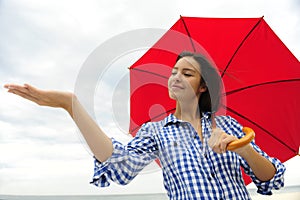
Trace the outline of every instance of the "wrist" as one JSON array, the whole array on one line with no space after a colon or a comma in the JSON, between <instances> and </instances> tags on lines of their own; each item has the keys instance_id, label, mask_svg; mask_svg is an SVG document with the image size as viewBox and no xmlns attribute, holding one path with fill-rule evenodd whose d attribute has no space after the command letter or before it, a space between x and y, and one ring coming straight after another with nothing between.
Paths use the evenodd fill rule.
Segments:
<instances>
[{"instance_id":1,"label":"wrist","mask_svg":"<svg viewBox=\"0 0 300 200\"><path fill-rule=\"evenodd\" d=\"M71 114L72 114L73 101L77 98L76 97L73 93L69 92L64 92L66 93L63 93L61 100L60 107L64 109Z\"/></svg>"},{"instance_id":2,"label":"wrist","mask_svg":"<svg viewBox=\"0 0 300 200\"><path fill-rule=\"evenodd\" d=\"M241 157L246 158L251 155L251 154L254 150L250 144L248 144L235 150L233 151L235 152L241 156Z\"/></svg>"}]
</instances>

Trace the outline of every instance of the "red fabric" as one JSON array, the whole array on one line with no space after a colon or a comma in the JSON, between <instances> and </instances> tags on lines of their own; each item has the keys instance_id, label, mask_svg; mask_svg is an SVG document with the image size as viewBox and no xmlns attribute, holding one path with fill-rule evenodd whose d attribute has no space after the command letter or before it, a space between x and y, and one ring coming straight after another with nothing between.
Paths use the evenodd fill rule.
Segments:
<instances>
[{"instance_id":1,"label":"red fabric","mask_svg":"<svg viewBox=\"0 0 300 200\"><path fill-rule=\"evenodd\" d=\"M134 64L130 68L131 101L130 108L131 117L130 126L130 133L135 135L140 125L148 121L162 119L175 108L175 102L168 97L167 81L178 54L184 50L195 51L183 23L184 21L194 44L196 52L203 53L214 62L221 74L225 70L222 76L226 91L227 113L239 121L242 125L250 127L255 131L257 144L270 155L278 158L283 162L296 155L297 155L300 143L300 135L297 130L300 130L300 123L296 121L300 113L300 108L297 104L300 100L300 66L299 62L281 41L262 18L209 18L181 17L165 35ZM141 70L149 71L148 74ZM249 179L245 179L248 184Z\"/></svg>"}]
</instances>

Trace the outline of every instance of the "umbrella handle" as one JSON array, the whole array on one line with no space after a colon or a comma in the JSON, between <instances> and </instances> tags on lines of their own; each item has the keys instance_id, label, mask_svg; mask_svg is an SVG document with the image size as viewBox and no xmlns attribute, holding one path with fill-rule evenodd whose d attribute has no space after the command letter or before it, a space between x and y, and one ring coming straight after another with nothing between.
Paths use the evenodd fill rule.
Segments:
<instances>
[{"instance_id":1,"label":"umbrella handle","mask_svg":"<svg viewBox=\"0 0 300 200\"><path fill-rule=\"evenodd\" d=\"M255 135L255 133L251 128L247 127L243 127L242 131L245 133L245 136L239 139L229 143L227 147L227 150L233 150L241 147L244 146L249 143L254 139Z\"/></svg>"}]
</instances>

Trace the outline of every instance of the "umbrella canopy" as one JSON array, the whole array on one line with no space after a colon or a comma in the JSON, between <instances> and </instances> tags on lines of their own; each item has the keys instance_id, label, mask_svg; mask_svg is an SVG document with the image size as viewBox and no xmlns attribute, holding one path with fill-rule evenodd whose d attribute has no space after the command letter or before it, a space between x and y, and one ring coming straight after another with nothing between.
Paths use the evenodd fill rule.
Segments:
<instances>
[{"instance_id":1,"label":"umbrella canopy","mask_svg":"<svg viewBox=\"0 0 300 200\"><path fill-rule=\"evenodd\" d=\"M225 90L222 111L238 120L244 126L252 127L256 134L256 143L271 156L277 157L283 162L298 154L300 139L298 132L300 125L296 117L300 115L300 108L297 104L300 100L300 63L272 30L263 18L211 18L182 17L167 31L157 43L151 48L135 63L130 68L130 88L131 92L130 105L130 132L133 136L143 123L153 120L159 120L175 110L175 102L169 98L168 93L167 81L178 55L181 51L186 50L203 54L210 59L218 69L222 78ZM249 179L245 181L249 183Z\"/></svg>"}]
</instances>

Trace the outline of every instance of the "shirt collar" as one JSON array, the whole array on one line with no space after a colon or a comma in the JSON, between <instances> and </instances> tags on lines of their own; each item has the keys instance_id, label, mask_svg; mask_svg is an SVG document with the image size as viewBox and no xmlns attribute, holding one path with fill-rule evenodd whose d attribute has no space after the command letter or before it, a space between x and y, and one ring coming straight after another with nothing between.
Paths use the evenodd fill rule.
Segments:
<instances>
[{"instance_id":1,"label":"shirt collar","mask_svg":"<svg viewBox=\"0 0 300 200\"><path fill-rule=\"evenodd\" d=\"M170 114L165 118L163 122L163 126L166 126L170 124L174 124L182 122L185 122L175 117L174 114L170 113L172 114ZM211 116L211 112L203 112L202 114L202 118L209 119Z\"/></svg>"},{"instance_id":2,"label":"shirt collar","mask_svg":"<svg viewBox=\"0 0 300 200\"><path fill-rule=\"evenodd\" d=\"M180 120L177 118L171 113L172 114L170 114L165 118L163 122L163 126L166 126L170 124L175 124L179 122L182 122L182 120Z\"/></svg>"}]
</instances>

